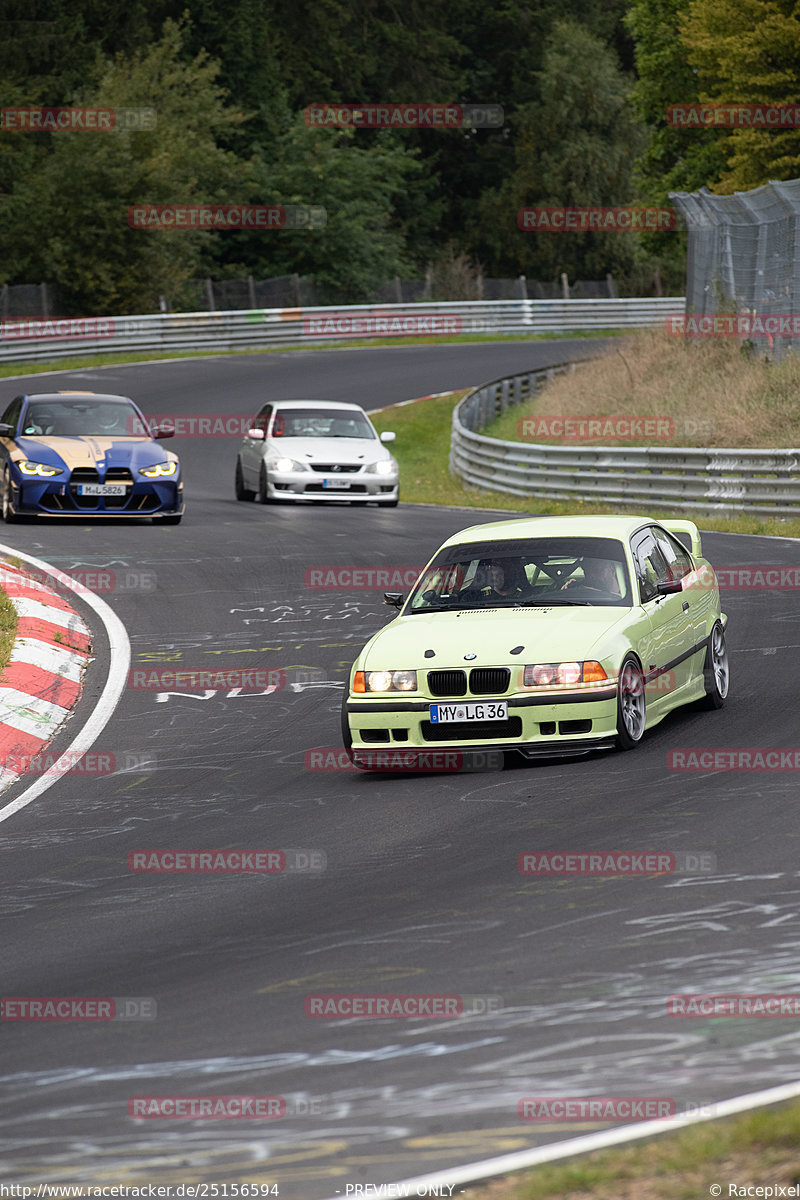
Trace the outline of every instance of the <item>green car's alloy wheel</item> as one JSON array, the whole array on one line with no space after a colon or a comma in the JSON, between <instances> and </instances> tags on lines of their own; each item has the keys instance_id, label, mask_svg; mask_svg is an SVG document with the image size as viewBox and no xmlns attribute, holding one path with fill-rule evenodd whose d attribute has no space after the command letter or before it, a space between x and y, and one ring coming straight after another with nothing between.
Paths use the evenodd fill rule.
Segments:
<instances>
[{"instance_id":1,"label":"green car's alloy wheel","mask_svg":"<svg viewBox=\"0 0 800 1200\"><path fill-rule=\"evenodd\" d=\"M241 460L237 458L235 476L235 494L237 501L253 501L255 498L255 492L244 487L243 473L242 471Z\"/></svg>"},{"instance_id":2,"label":"green car's alloy wheel","mask_svg":"<svg viewBox=\"0 0 800 1200\"><path fill-rule=\"evenodd\" d=\"M349 755L350 754L353 741L347 714L347 707L349 692L349 684L346 684L341 709L341 728L343 743Z\"/></svg>"},{"instance_id":3,"label":"green car's alloy wheel","mask_svg":"<svg viewBox=\"0 0 800 1200\"><path fill-rule=\"evenodd\" d=\"M10 473L7 466L3 474L2 493L2 514L4 522L9 524L18 522L19 518L12 508L11 491L12 493Z\"/></svg>"},{"instance_id":4,"label":"green car's alloy wheel","mask_svg":"<svg viewBox=\"0 0 800 1200\"><path fill-rule=\"evenodd\" d=\"M628 750L635 748L640 742L644 732L646 717L646 708L643 673L640 665L633 655L627 655L619 672L618 688L617 749Z\"/></svg>"},{"instance_id":5,"label":"green car's alloy wheel","mask_svg":"<svg viewBox=\"0 0 800 1200\"><path fill-rule=\"evenodd\" d=\"M724 630L718 621L711 631L704 664L705 696L705 707L711 709L719 709L723 707L728 694L730 678L729 661Z\"/></svg>"}]
</instances>

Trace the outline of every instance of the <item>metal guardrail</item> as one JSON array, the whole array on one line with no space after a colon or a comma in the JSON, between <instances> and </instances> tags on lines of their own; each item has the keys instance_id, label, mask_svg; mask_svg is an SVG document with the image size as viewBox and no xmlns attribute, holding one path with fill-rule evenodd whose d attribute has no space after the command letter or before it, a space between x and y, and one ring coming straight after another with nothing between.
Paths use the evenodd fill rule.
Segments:
<instances>
[{"instance_id":1,"label":"metal guardrail","mask_svg":"<svg viewBox=\"0 0 800 1200\"><path fill-rule=\"evenodd\" d=\"M521 496L613 504L646 511L654 508L689 509L699 513L740 512L773 516L796 516L800 514L800 449L720 449L649 447L577 447L502 441L477 432L506 409L536 395L556 375L575 369L576 363L567 363L494 381L472 391L456 407L453 413L449 470L474 487Z\"/></svg>"},{"instance_id":2,"label":"metal guardrail","mask_svg":"<svg viewBox=\"0 0 800 1200\"><path fill-rule=\"evenodd\" d=\"M0 362L47 361L81 355L144 351L170 352L225 351L385 337L492 334L539 334L653 326L685 310L683 297L660 298L568 300L513 300L244 310L114 317L10 319L0 322Z\"/></svg>"}]
</instances>

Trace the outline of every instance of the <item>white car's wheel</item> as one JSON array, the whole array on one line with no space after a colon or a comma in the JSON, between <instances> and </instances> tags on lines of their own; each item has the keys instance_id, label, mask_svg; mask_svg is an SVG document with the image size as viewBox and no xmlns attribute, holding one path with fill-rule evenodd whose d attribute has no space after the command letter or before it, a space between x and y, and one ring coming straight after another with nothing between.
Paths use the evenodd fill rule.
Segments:
<instances>
[{"instance_id":1,"label":"white car's wheel","mask_svg":"<svg viewBox=\"0 0 800 1200\"><path fill-rule=\"evenodd\" d=\"M256 493L249 489L245 488L241 460L237 458L235 476L235 494L237 501L254 501Z\"/></svg>"}]
</instances>

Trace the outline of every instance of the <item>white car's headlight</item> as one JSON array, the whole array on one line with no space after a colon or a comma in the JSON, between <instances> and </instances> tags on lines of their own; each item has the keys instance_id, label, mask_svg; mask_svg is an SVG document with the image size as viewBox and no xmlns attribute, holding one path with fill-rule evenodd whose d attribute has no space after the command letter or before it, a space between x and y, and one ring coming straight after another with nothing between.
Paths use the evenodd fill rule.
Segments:
<instances>
[{"instance_id":1,"label":"white car's headlight","mask_svg":"<svg viewBox=\"0 0 800 1200\"><path fill-rule=\"evenodd\" d=\"M148 478L163 477L175 475L178 465L175 460L161 462L148 467L139 469L139 474Z\"/></svg>"},{"instance_id":2,"label":"white car's headlight","mask_svg":"<svg viewBox=\"0 0 800 1200\"><path fill-rule=\"evenodd\" d=\"M399 691L403 692L416 691L417 687L416 670L381 670L379 671L359 671L355 673L353 689L354 693Z\"/></svg>"},{"instance_id":3,"label":"white car's headlight","mask_svg":"<svg viewBox=\"0 0 800 1200\"><path fill-rule=\"evenodd\" d=\"M290 458L284 457L280 457L274 461L273 468L280 473L284 473L298 471L304 471L306 468L304 464Z\"/></svg>"},{"instance_id":4,"label":"white car's headlight","mask_svg":"<svg viewBox=\"0 0 800 1200\"><path fill-rule=\"evenodd\" d=\"M384 460L380 460L366 467L366 472L386 476L393 474L397 471L397 462L392 458Z\"/></svg>"},{"instance_id":5,"label":"white car's headlight","mask_svg":"<svg viewBox=\"0 0 800 1200\"><path fill-rule=\"evenodd\" d=\"M23 475L45 477L51 477L63 473L63 468L59 468L47 464L27 460L16 463Z\"/></svg>"}]
</instances>

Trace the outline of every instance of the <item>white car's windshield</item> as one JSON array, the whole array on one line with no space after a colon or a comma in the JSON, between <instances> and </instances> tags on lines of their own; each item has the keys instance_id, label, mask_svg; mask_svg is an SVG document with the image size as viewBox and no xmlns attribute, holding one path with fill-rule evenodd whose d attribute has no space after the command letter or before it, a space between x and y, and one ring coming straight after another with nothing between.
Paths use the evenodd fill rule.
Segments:
<instances>
[{"instance_id":1,"label":"white car's windshield","mask_svg":"<svg viewBox=\"0 0 800 1200\"><path fill-rule=\"evenodd\" d=\"M349 438L375 440L376 435L368 421L361 413L335 410L308 408L279 409L275 415L271 432L272 437Z\"/></svg>"},{"instance_id":2,"label":"white car's windshield","mask_svg":"<svg viewBox=\"0 0 800 1200\"><path fill-rule=\"evenodd\" d=\"M21 428L21 436L114 436L147 437L150 433L144 426L141 418L132 404L120 401L97 402L77 400L34 401L28 407Z\"/></svg>"},{"instance_id":3,"label":"white car's windshield","mask_svg":"<svg viewBox=\"0 0 800 1200\"><path fill-rule=\"evenodd\" d=\"M479 542L445 547L436 557L415 586L406 612L450 611L470 608L584 606L631 607L631 588L623 543L611 538L552 538L544 538Z\"/></svg>"}]
</instances>

